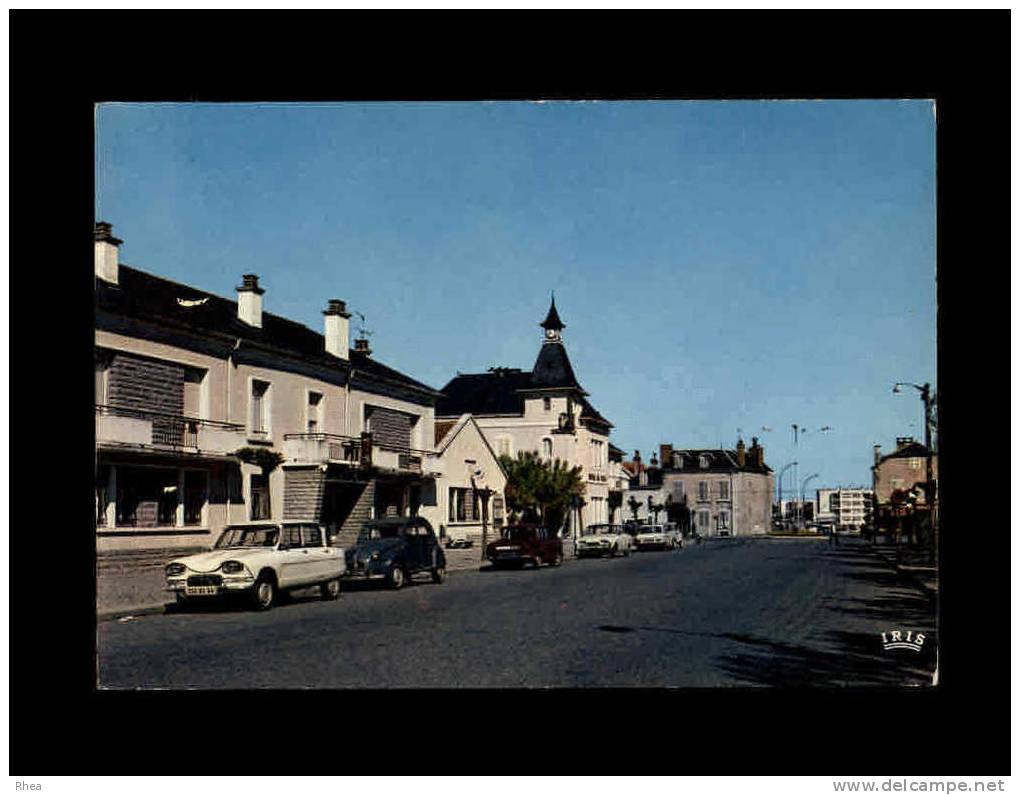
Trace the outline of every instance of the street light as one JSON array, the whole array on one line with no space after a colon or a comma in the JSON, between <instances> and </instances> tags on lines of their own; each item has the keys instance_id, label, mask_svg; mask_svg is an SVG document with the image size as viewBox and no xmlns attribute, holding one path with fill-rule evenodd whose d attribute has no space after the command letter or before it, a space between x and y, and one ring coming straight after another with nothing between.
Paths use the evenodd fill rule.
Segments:
<instances>
[{"instance_id":1,"label":"street light","mask_svg":"<svg viewBox=\"0 0 1020 795\"><path fill-rule=\"evenodd\" d=\"M777 480L778 492L778 502L781 521L783 519L782 492L782 480L785 473L788 469L796 465L797 461L792 461L786 465L781 469Z\"/></svg>"},{"instance_id":2,"label":"street light","mask_svg":"<svg viewBox=\"0 0 1020 795\"><path fill-rule=\"evenodd\" d=\"M800 501L802 506L804 503L806 498L805 494L806 484L813 479L819 477L819 473L815 473L810 475L802 481L801 492L801 497ZM803 513L802 516L803 519Z\"/></svg>"},{"instance_id":3,"label":"street light","mask_svg":"<svg viewBox=\"0 0 1020 795\"><path fill-rule=\"evenodd\" d=\"M901 393L900 386L911 386L919 391L924 408L925 446L927 451L926 460L926 477L925 494L932 530L933 558L937 565L938 531L935 485L932 468L933 458L933 452L931 442L931 428L933 423L932 412L932 404L934 400L931 395L930 382L920 385L908 382L897 382L892 389L894 394Z\"/></svg>"}]
</instances>

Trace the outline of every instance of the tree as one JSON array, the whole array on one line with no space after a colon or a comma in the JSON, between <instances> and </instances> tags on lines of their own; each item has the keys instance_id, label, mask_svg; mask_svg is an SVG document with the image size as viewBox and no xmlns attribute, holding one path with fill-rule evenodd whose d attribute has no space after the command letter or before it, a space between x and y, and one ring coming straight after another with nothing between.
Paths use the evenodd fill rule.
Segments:
<instances>
[{"instance_id":1,"label":"tree","mask_svg":"<svg viewBox=\"0 0 1020 795\"><path fill-rule=\"evenodd\" d=\"M623 499L623 491L611 490L609 492L607 504L609 511L610 524L614 523L616 511L621 508Z\"/></svg>"},{"instance_id":2,"label":"tree","mask_svg":"<svg viewBox=\"0 0 1020 795\"><path fill-rule=\"evenodd\" d=\"M653 524L658 524L658 515L665 509L665 505L661 503L655 503L649 495L648 502L648 507L653 516Z\"/></svg>"},{"instance_id":3,"label":"tree","mask_svg":"<svg viewBox=\"0 0 1020 795\"><path fill-rule=\"evenodd\" d=\"M559 531L565 523L574 499L583 495L584 489L581 466L570 467L559 459L550 462L543 459L535 451L521 451L515 459L505 455L500 457L500 462L507 475L507 483L504 491L508 509L515 521L519 513L521 520L540 522L548 528Z\"/></svg>"},{"instance_id":4,"label":"tree","mask_svg":"<svg viewBox=\"0 0 1020 795\"><path fill-rule=\"evenodd\" d=\"M640 501L639 501L632 495L628 500L628 506L632 514L632 518L637 521L638 515L638 511L641 505Z\"/></svg>"}]
</instances>

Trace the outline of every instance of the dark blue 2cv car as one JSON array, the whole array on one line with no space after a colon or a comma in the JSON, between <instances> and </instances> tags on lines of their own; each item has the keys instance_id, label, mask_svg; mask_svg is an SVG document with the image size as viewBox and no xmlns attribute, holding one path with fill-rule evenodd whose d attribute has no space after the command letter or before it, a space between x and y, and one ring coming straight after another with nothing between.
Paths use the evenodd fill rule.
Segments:
<instances>
[{"instance_id":1,"label":"dark blue 2cv car","mask_svg":"<svg viewBox=\"0 0 1020 795\"><path fill-rule=\"evenodd\" d=\"M399 589L417 572L430 572L433 582L442 583L446 577L445 555L429 522L421 517L396 517L371 520L364 526L354 546L346 551L346 576L351 579L370 580L385 579L393 589Z\"/></svg>"}]
</instances>

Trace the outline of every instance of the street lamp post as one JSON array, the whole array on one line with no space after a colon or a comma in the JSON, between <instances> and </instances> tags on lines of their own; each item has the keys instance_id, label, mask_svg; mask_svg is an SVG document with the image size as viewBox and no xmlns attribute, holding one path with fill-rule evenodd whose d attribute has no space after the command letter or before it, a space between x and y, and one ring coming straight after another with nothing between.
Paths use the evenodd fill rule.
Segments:
<instances>
[{"instance_id":1,"label":"street lamp post","mask_svg":"<svg viewBox=\"0 0 1020 795\"><path fill-rule=\"evenodd\" d=\"M810 475L802 482L800 498L801 505L803 505L806 499L805 491L806 485L808 482L820 476L818 473L813 473L815 474Z\"/></svg>"},{"instance_id":2,"label":"street lamp post","mask_svg":"<svg viewBox=\"0 0 1020 795\"><path fill-rule=\"evenodd\" d=\"M928 508L932 532L933 558L937 565L938 543L937 498L933 473L933 453L931 441L932 415L932 400L929 382L922 385L905 382L897 382L892 389L894 394L901 393L900 386L911 386L919 391L924 408L925 446L927 451L926 460L926 476L925 495Z\"/></svg>"},{"instance_id":3,"label":"street lamp post","mask_svg":"<svg viewBox=\"0 0 1020 795\"><path fill-rule=\"evenodd\" d=\"M796 461L792 461L782 468L777 479L778 493L778 503L781 522L784 519L782 501L782 480L786 471L792 467L796 466L797 462Z\"/></svg>"}]
</instances>

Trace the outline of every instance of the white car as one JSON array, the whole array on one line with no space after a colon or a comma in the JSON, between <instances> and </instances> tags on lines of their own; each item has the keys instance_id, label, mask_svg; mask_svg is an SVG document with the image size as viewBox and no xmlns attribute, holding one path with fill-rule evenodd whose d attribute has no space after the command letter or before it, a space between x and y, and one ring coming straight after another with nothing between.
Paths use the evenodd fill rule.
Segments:
<instances>
[{"instance_id":1,"label":"white car","mask_svg":"<svg viewBox=\"0 0 1020 795\"><path fill-rule=\"evenodd\" d=\"M634 547L633 537L618 525L599 524L589 526L584 534L576 542L576 557L629 555Z\"/></svg>"},{"instance_id":2,"label":"white car","mask_svg":"<svg viewBox=\"0 0 1020 795\"><path fill-rule=\"evenodd\" d=\"M178 603L239 594L248 596L257 610L266 610L272 606L279 592L318 585L323 599L336 599L340 592L340 579L347 569L342 549L329 546L321 527L306 521L281 521L277 522L257 522L227 526L212 550L172 560L165 567L167 590L175 593Z\"/></svg>"},{"instance_id":3,"label":"white car","mask_svg":"<svg viewBox=\"0 0 1020 795\"><path fill-rule=\"evenodd\" d=\"M659 549L671 550L682 547L682 537L675 525L666 524L664 525L646 525L640 527L635 538L638 550Z\"/></svg>"}]
</instances>

